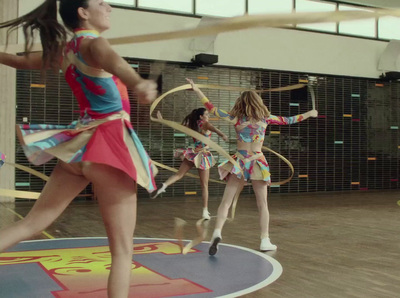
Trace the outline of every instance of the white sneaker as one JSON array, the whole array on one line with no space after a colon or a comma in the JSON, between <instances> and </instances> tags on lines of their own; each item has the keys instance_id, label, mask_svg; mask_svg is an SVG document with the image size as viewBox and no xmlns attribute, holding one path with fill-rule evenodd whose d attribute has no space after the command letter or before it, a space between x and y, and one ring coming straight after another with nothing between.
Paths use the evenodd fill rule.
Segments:
<instances>
[{"instance_id":1,"label":"white sneaker","mask_svg":"<svg viewBox=\"0 0 400 298\"><path fill-rule=\"evenodd\" d=\"M208 220L212 219L211 218L210 214L207 209L203 209L202 218Z\"/></svg>"},{"instance_id":2,"label":"white sneaker","mask_svg":"<svg viewBox=\"0 0 400 298\"><path fill-rule=\"evenodd\" d=\"M217 253L218 249L218 245L221 240L221 238L219 237L215 237L214 239L214 236L211 242L211 246L209 248L209 254L210 256L214 256Z\"/></svg>"},{"instance_id":3,"label":"white sneaker","mask_svg":"<svg viewBox=\"0 0 400 298\"><path fill-rule=\"evenodd\" d=\"M157 197L161 194L166 192L166 188L162 187L158 189L155 195L151 197L151 199L155 199Z\"/></svg>"},{"instance_id":4,"label":"white sneaker","mask_svg":"<svg viewBox=\"0 0 400 298\"><path fill-rule=\"evenodd\" d=\"M213 256L214 255L217 253L218 249L218 245L219 243L222 239L221 233L221 229L215 229L212 236L211 240L211 244L209 248L209 255Z\"/></svg>"},{"instance_id":5,"label":"white sneaker","mask_svg":"<svg viewBox=\"0 0 400 298\"><path fill-rule=\"evenodd\" d=\"M271 245L270 238L269 237L261 239L260 250L260 251L264 252L267 251L273 251L277 250L277 246L272 244Z\"/></svg>"}]
</instances>

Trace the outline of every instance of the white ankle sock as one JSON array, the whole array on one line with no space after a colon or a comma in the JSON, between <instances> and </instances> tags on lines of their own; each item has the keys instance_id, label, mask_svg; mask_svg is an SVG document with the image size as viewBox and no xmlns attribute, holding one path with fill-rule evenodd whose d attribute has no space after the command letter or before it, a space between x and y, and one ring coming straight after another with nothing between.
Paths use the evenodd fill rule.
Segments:
<instances>
[{"instance_id":1,"label":"white ankle sock","mask_svg":"<svg viewBox=\"0 0 400 298\"><path fill-rule=\"evenodd\" d=\"M165 191L168 186L167 186L163 183L161 188L158 190L162 192L163 191Z\"/></svg>"},{"instance_id":2,"label":"white ankle sock","mask_svg":"<svg viewBox=\"0 0 400 298\"><path fill-rule=\"evenodd\" d=\"M158 188L155 194L150 198L154 199L160 195L162 193L164 193L167 187L163 182L162 187Z\"/></svg>"},{"instance_id":3,"label":"white ankle sock","mask_svg":"<svg viewBox=\"0 0 400 298\"><path fill-rule=\"evenodd\" d=\"M214 239L218 237L222 239L221 233L221 229L215 229L213 233L213 234L212 238Z\"/></svg>"}]
</instances>

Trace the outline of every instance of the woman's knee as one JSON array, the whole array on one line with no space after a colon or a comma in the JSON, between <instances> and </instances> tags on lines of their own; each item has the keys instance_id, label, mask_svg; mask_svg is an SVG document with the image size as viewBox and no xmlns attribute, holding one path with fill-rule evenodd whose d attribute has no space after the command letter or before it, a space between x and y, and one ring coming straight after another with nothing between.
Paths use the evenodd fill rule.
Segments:
<instances>
[{"instance_id":1,"label":"woman's knee","mask_svg":"<svg viewBox=\"0 0 400 298\"><path fill-rule=\"evenodd\" d=\"M176 174L175 175L176 180L179 180L183 178L184 177L184 173L179 173L179 172Z\"/></svg>"},{"instance_id":2,"label":"woman's knee","mask_svg":"<svg viewBox=\"0 0 400 298\"><path fill-rule=\"evenodd\" d=\"M110 250L111 254L115 256L120 255L129 255L133 253L133 235L129 237L115 235L110 237L109 236Z\"/></svg>"},{"instance_id":3,"label":"woman's knee","mask_svg":"<svg viewBox=\"0 0 400 298\"><path fill-rule=\"evenodd\" d=\"M257 205L260 210L266 209L267 211L268 209L268 204L266 199L264 200L257 200Z\"/></svg>"},{"instance_id":4,"label":"woman's knee","mask_svg":"<svg viewBox=\"0 0 400 298\"><path fill-rule=\"evenodd\" d=\"M230 206L231 206L231 202L230 202L226 200L227 201L222 201L219 206L219 210L229 210Z\"/></svg>"},{"instance_id":5,"label":"woman's knee","mask_svg":"<svg viewBox=\"0 0 400 298\"><path fill-rule=\"evenodd\" d=\"M203 182L205 183L201 183L201 187L203 191L207 190L208 192L208 182Z\"/></svg>"},{"instance_id":6,"label":"woman's knee","mask_svg":"<svg viewBox=\"0 0 400 298\"><path fill-rule=\"evenodd\" d=\"M124 257L131 256L133 253L133 245L123 245L125 246L120 246L112 248L110 246L110 252L112 257L116 257L123 256L121 257L126 256Z\"/></svg>"}]
</instances>

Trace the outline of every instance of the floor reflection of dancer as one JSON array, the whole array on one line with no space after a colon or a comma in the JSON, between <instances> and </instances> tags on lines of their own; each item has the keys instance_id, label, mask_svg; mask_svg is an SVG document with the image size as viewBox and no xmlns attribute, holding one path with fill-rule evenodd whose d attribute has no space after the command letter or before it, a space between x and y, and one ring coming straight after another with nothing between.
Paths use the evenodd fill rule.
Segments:
<instances>
[{"instance_id":1,"label":"floor reflection of dancer","mask_svg":"<svg viewBox=\"0 0 400 298\"><path fill-rule=\"evenodd\" d=\"M269 213L267 201L267 188L271 183L269 166L261 150L263 143L267 125L285 125L297 123L311 117L317 117L318 114L316 110L312 110L303 114L291 117L283 117L271 115L261 98L255 91L246 91L242 93L236 101L232 110L228 113L215 107L195 84L192 80L188 79L190 84L209 112L214 115L231 123L235 128L237 135L237 153L232 157L240 164L240 169L227 160L218 166L221 179L226 179L227 183L222 200L218 209L217 219L211 242L209 254L214 256L217 252L218 244L222 240L221 232L224 224L227 218L228 212L237 191L241 189L246 181L251 181L256 198L258 208L261 231L261 240L260 251L276 250L278 246L271 244L269 236Z\"/></svg>"},{"instance_id":2,"label":"floor reflection of dancer","mask_svg":"<svg viewBox=\"0 0 400 298\"><path fill-rule=\"evenodd\" d=\"M210 168L214 166L215 162L214 158L207 145L193 137L194 144L194 148L187 148L183 150L177 149L175 156L181 158L182 162L178 171L178 172L167 179L158 190L156 194L153 198L155 198L160 194L166 191L166 188L181 179L191 168L196 167L198 170L202 190L203 208L202 217L206 219L210 219L210 214L208 210L208 199L209 195L208 188L209 176ZM182 124L200 133L210 139L213 131L215 133L228 142L228 137L210 123L209 122L209 112L204 108L199 108L193 110L190 114L186 116L182 122ZM160 111L157 117L161 117Z\"/></svg>"},{"instance_id":3,"label":"floor reflection of dancer","mask_svg":"<svg viewBox=\"0 0 400 298\"><path fill-rule=\"evenodd\" d=\"M137 183L151 192L155 189L154 177L156 170L131 126L129 116L130 111L128 94L126 86L133 88L140 102L150 104L157 94L155 82L142 79L110 46L106 39L100 37L100 33L109 29L111 8L104 0L48 0L31 12L17 19L0 24L0 28L14 28L23 27L27 44L33 40L33 29L39 30L44 53L30 54L23 56L0 53L0 63L19 69L31 69L62 68L65 77L79 103L81 116L78 122L67 126L61 125L18 125L18 134L26 155L32 163L42 164L56 156L59 160L38 200L25 218L0 231L0 252L23 240L28 239L41 232L56 220L73 199L91 182L93 183L108 237L111 256L111 263L107 289L108 297L128 297L130 287L132 267L133 237L136 221L137 193ZM74 35L71 41L66 44L66 29L57 20L57 5L58 1L60 6L59 11L65 25Z\"/></svg>"},{"instance_id":4,"label":"floor reflection of dancer","mask_svg":"<svg viewBox=\"0 0 400 298\"><path fill-rule=\"evenodd\" d=\"M5 154L4 154L0 152L0 167L2 167L4 165L6 157Z\"/></svg>"}]
</instances>

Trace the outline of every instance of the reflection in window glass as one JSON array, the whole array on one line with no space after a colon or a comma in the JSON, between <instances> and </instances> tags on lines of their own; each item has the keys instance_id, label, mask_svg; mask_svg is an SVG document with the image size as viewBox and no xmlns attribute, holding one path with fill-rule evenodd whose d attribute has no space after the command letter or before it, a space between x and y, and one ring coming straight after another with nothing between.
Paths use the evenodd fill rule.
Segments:
<instances>
[{"instance_id":1,"label":"reflection in window glass","mask_svg":"<svg viewBox=\"0 0 400 298\"><path fill-rule=\"evenodd\" d=\"M330 3L310 1L308 0L296 0L296 12L334 12L336 9L336 4ZM302 24L296 26L299 28L328 32L336 32L336 23L324 23L306 24Z\"/></svg>"},{"instance_id":2,"label":"reflection in window glass","mask_svg":"<svg viewBox=\"0 0 400 298\"><path fill-rule=\"evenodd\" d=\"M106 2L110 4L113 5L111 4L120 5L124 5L135 6L136 4L136 0L111 0Z\"/></svg>"},{"instance_id":3,"label":"reflection in window glass","mask_svg":"<svg viewBox=\"0 0 400 298\"><path fill-rule=\"evenodd\" d=\"M281 13L291 13L293 9L293 0L278 0L280 1L274 0L248 0L248 13L251 14L260 14Z\"/></svg>"},{"instance_id":4,"label":"reflection in window glass","mask_svg":"<svg viewBox=\"0 0 400 298\"><path fill-rule=\"evenodd\" d=\"M370 19L359 20L349 21L343 21L339 23L339 34L345 34L361 36L368 37L376 37L376 22L374 17ZM356 7L352 6L342 5L340 3L339 8L340 11L354 10L365 11L369 11L366 9L360 9Z\"/></svg>"},{"instance_id":5,"label":"reflection in window glass","mask_svg":"<svg viewBox=\"0 0 400 298\"><path fill-rule=\"evenodd\" d=\"M383 39L390 39L388 40L395 39L399 39L400 41L400 18L396 17L392 17L388 16L389 17L382 17L379 19L378 32L378 38Z\"/></svg>"},{"instance_id":6,"label":"reflection in window glass","mask_svg":"<svg viewBox=\"0 0 400 298\"><path fill-rule=\"evenodd\" d=\"M191 0L172 0L174 1L168 0L139 0L138 3L138 7L143 8L148 8L158 10L175 11L173 12L187 13L192 14L193 12L193 1Z\"/></svg>"},{"instance_id":7,"label":"reflection in window glass","mask_svg":"<svg viewBox=\"0 0 400 298\"><path fill-rule=\"evenodd\" d=\"M245 0L196 0L196 14L199 15L217 16L224 17L240 16L245 14Z\"/></svg>"}]
</instances>

